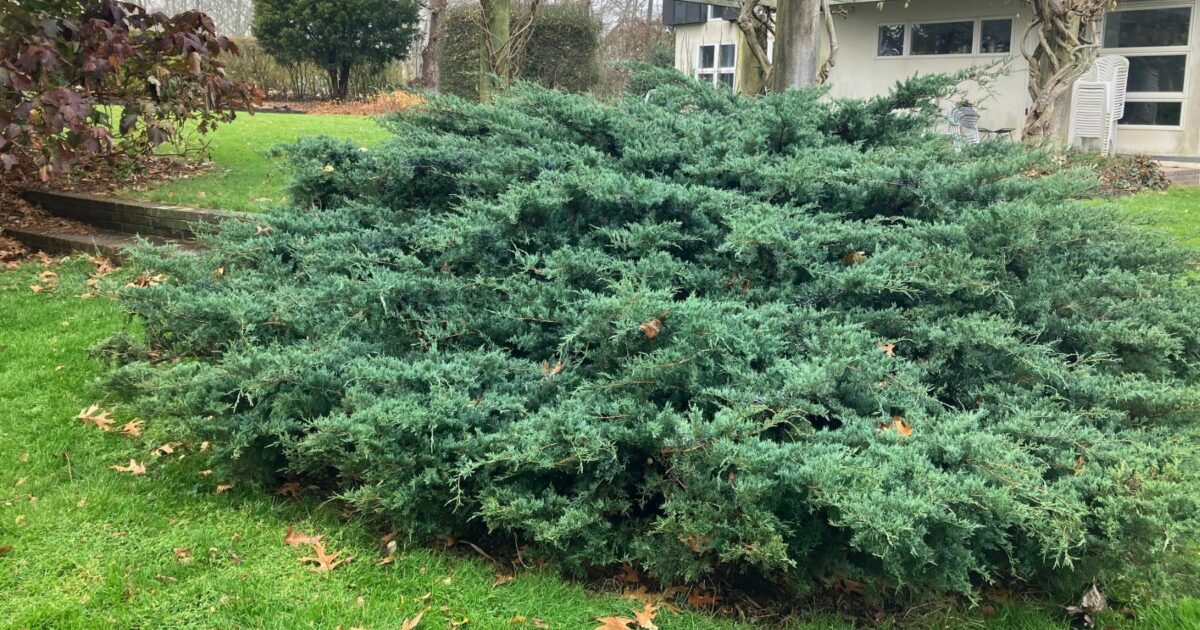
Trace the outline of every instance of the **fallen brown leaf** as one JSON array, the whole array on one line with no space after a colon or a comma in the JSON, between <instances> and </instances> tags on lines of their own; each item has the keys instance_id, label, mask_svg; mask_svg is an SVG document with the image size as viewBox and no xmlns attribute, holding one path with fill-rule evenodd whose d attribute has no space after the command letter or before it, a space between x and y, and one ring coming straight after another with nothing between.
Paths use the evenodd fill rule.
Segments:
<instances>
[{"instance_id":1,"label":"fallen brown leaf","mask_svg":"<svg viewBox=\"0 0 1200 630\"><path fill-rule=\"evenodd\" d=\"M0 556L4 556L9 554L13 552L15 548L10 545L4 545L0 547Z\"/></svg>"},{"instance_id":2,"label":"fallen brown leaf","mask_svg":"<svg viewBox=\"0 0 1200 630\"><path fill-rule=\"evenodd\" d=\"M135 419L122 426L119 432L124 435L131 437L141 437L143 421Z\"/></svg>"},{"instance_id":3,"label":"fallen brown leaf","mask_svg":"<svg viewBox=\"0 0 1200 630\"><path fill-rule=\"evenodd\" d=\"M495 580L493 584L493 588L503 586L513 582L515 578L515 575L511 573L497 572L495 575Z\"/></svg>"},{"instance_id":4,"label":"fallen brown leaf","mask_svg":"<svg viewBox=\"0 0 1200 630\"><path fill-rule=\"evenodd\" d=\"M146 475L146 468L144 465L137 462L133 459L131 459L128 465L124 466L116 465L111 466L111 469L120 472L124 472L136 475Z\"/></svg>"},{"instance_id":5,"label":"fallen brown leaf","mask_svg":"<svg viewBox=\"0 0 1200 630\"><path fill-rule=\"evenodd\" d=\"M620 571L616 577L619 580L626 583L637 583L640 579L638 572L630 563L621 564Z\"/></svg>"},{"instance_id":6,"label":"fallen brown leaf","mask_svg":"<svg viewBox=\"0 0 1200 630\"><path fill-rule=\"evenodd\" d=\"M217 494L222 494L233 488L235 484L218 484L215 488Z\"/></svg>"},{"instance_id":7,"label":"fallen brown leaf","mask_svg":"<svg viewBox=\"0 0 1200 630\"><path fill-rule=\"evenodd\" d=\"M312 536L298 532L289 524L284 540L284 544L294 547L298 547L302 545L312 545L319 544L324 536Z\"/></svg>"},{"instance_id":8,"label":"fallen brown leaf","mask_svg":"<svg viewBox=\"0 0 1200 630\"><path fill-rule=\"evenodd\" d=\"M111 411L103 411L100 406L94 404L81 411L77 417L85 423L94 425L106 432L112 432L115 421L111 416Z\"/></svg>"},{"instance_id":9,"label":"fallen brown leaf","mask_svg":"<svg viewBox=\"0 0 1200 630\"><path fill-rule=\"evenodd\" d=\"M652 603L647 602L641 611L637 610L633 611L638 628L649 630L658 630L658 628L653 622L656 613L659 608Z\"/></svg>"},{"instance_id":10,"label":"fallen brown leaf","mask_svg":"<svg viewBox=\"0 0 1200 630\"><path fill-rule=\"evenodd\" d=\"M639 327L647 339L653 340L661 333L663 321L659 318L656 318L643 323Z\"/></svg>"},{"instance_id":11,"label":"fallen brown leaf","mask_svg":"<svg viewBox=\"0 0 1200 630\"><path fill-rule=\"evenodd\" d=\"M181 563L186 564L190 563L192 561L193 551L189 548L175 548L173 551L174 558Z\"/></svg>"},{"instance_id":12,"label":"fallen brown leaf","mask_svg":"<svg viewBox=\"0 0 1200 630\"><path fill-rule=\"evenodd\" d=\"M614 616L596 619L602 624L594 629L596 630L631 630L629 625L635 623L635 619Z\"/></svg>"},{"instance_id":13,"label":"fallen brown leaf","mask_svg":"<svg viewBox=\"0 0 1200 630\"><path fill-rule=\"evenodd\" d=\"M331 571L344 564L349 562L353 559L349 557L338 559L342 552L328 553L322 541L316 543L310 543L314 555L310 557L300 558L298 561L302 563L315 563L316 565L311 570L318 573L323 573Z\"/></svg>"},{"instance_id":14,"label":"fallen brown leaf","mask_svg":"<svg viewBox=\"0 0 1200 630\"><path fill-rule=\"evenodd\" d=\"M414 617L410 619L405 619L402 623L401 630L412 630L417 627L426 612L430 609L426 608L419 613Z\"/></svg>"},{"instance_id":15,"label":"fallen brown leaf","mask_svg":"<svg viewBox=\"0 0 1200 630\"><path fill-rule=\"evenodd\" d=\"M890 424L881 424L878 431L883 432L893 430L902 437L908 437L912 435L913 429L912 425L905 419L899 416L894 416Z\"/></svg>"}]
</instances>

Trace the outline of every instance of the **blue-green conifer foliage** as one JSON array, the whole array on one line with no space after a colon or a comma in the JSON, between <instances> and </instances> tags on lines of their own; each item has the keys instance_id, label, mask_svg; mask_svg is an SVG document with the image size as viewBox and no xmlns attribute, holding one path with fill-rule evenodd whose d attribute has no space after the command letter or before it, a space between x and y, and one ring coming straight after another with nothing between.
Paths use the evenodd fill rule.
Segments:
<instances>
[{"instance_id":1,"label":"blue-green conifer foliage","mask_svg":"<svg viewBox=\"0 0 1200 630\"><path fill-rule=\"evenodd\" d=\"M816 89L749 98L661 71L633 78L634 95L610 102L521 84L486 106L444 96L388 121L396 139L370 151L332 140L310 140L288 150L296 171L292 206L222 228L194 257L142 250L135 261L169 278L161 286L127 289L122 300L144 333L110 345L119 365L112 382L173 423L177 437L210 441L219 460L240 474L305 478L421 541L443 533L524 546L523 558L542 557L569 571L626 562L667 582L721 573L749 575L802 590L838 575L909 589L965 592L993 578L1082 585L1126 563L1152 562L1195 540L1198 514L1197 423L1200 302L1190 274L1195 256L1085 199L1096 182L1053 164L1049 153L1005 141L960 148L933 128L932 98L948 93L954 79L919 77L872 101L832 100Z\"/></svg>"}]
</instances>

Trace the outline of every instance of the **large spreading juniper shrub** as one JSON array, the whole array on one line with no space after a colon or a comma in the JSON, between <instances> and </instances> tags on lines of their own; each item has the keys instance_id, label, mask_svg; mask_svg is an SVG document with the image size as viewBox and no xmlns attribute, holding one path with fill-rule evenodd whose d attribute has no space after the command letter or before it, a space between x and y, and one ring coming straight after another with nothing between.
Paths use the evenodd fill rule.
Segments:
<instances>
[{"instance_id":1,"label":"large spreading juniper shrub","mask_svg":"<svg viewBox=\"0 0 1200 630\"><path fill-rule=\"evenodd\" d=\"M952 81L924 77L872 101L831 101L811 90L751 99L678 78L614 103L522 85L485 106L445 97L389 121L397 139L371 152L320 140L293 147L296 207L224 227L202 255L170 257L147 249L137 261L171 278L161 286L127 290L123 302L144 328L144 341L125 343L114 382L137 391L148 408L177 419L180 435L210 441L226 464L245 474L293 474L325 484L367 514L388 518L416 538L448 533L517 542L571 570L628 561L667 581L731 570L803 589L835 574L908 588L967 591L985 580L1012 578L1074 586L1124 564L1151 562L1195 538L1198 522L1196 389L1200 312L1189 253L1124 225L1113 212L1075 202L1096 183L1072 171L1054 171L1047 155L1010 142L962 149L927 129L931 100Z\"/></svg>"}]
</instances>

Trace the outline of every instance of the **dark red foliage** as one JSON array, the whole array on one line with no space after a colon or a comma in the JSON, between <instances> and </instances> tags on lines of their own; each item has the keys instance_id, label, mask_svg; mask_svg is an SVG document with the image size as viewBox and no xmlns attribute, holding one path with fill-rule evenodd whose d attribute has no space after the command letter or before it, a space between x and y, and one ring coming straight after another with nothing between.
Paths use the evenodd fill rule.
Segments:
<instances>
[{"instance_id":1,"label":"dark red foliage","mask_svg":"<svg viewBox=\"0 0 1200 630\"><path fill-rule=\"evenodd\" d=\"M173 16L150 12L135 4L113 0L0 0L0 165L6 172L15 168L33 170L43 180L68 169L79 157L118 151L125 154L143 154L177 137L187 122L194 122L202 133L233 118L236 110L260 102L261 96L255 87L228 79L219 56L238 52L231 40L218 34L210 17L192 10Z\"/></svg>"}]
</instances>

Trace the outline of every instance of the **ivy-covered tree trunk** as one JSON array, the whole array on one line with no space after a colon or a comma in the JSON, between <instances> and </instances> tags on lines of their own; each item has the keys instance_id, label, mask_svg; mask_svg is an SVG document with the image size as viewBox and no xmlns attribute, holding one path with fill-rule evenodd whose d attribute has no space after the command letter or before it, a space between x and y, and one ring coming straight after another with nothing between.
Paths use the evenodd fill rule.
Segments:
<instances>
[{"instance_id":1,"label":"ivy-covered tree trunk","mask_svg":"<svg viewBox=\"0 0 1200 630\"><path fill-rule=\"evenodd\" d=\"M739 55L741 82L741 92L753 95L762 93L768 87L772 69L772 61L767 53L767 43L770 30L771 14L770 10L760 4L760 0L746 0L742 3L737 21L737 25L742 33L745 47L751 53Z\"/></svg>"},{"instance_id":2,"label":"ivy-covered tree trunk","mask_svg":"<svg viewBox=\"0 0 1200 630\"><path fill-rule=\"evenodd\" d=\"M1033 19L1024 39L1023 53L1029 67L1028 91L1032 102L1028 110L1022 134L1025 139L1034 140L1061 137L1064 122L1068 118L1064 109L1068 104L1072 85L1095 61L1099 47L1100 21L1112 5L1112 0L1028 0L1032 10Z\"/></svg>"},{"instance_id":3,"label":"ivy-covered tree trunk","mask_svg":"<svg viewBox=\"0 0 1200 630\"><path fill-rule=\"evenodd\" d=\"M817 85L819 73L821 22L821 0L779 0L776 21L775 53L770 74L770 86L773 91L783 92L790 88Z\"/></svg>"},{"instance_id":4,"label":"ivy-covered tree trunk","mask_svg":"<svg viewBox=\"0 0 1200 630\"><path fill-rule=\"evenodd\" d=\"M509 53L511 34L511 0L481 0L483 15L483 25L481 55L481 70L479 80L479 94L481 102L489 102L495 89L504 87L511 78L512 59Z\"/></svg>"}]
</instances>

